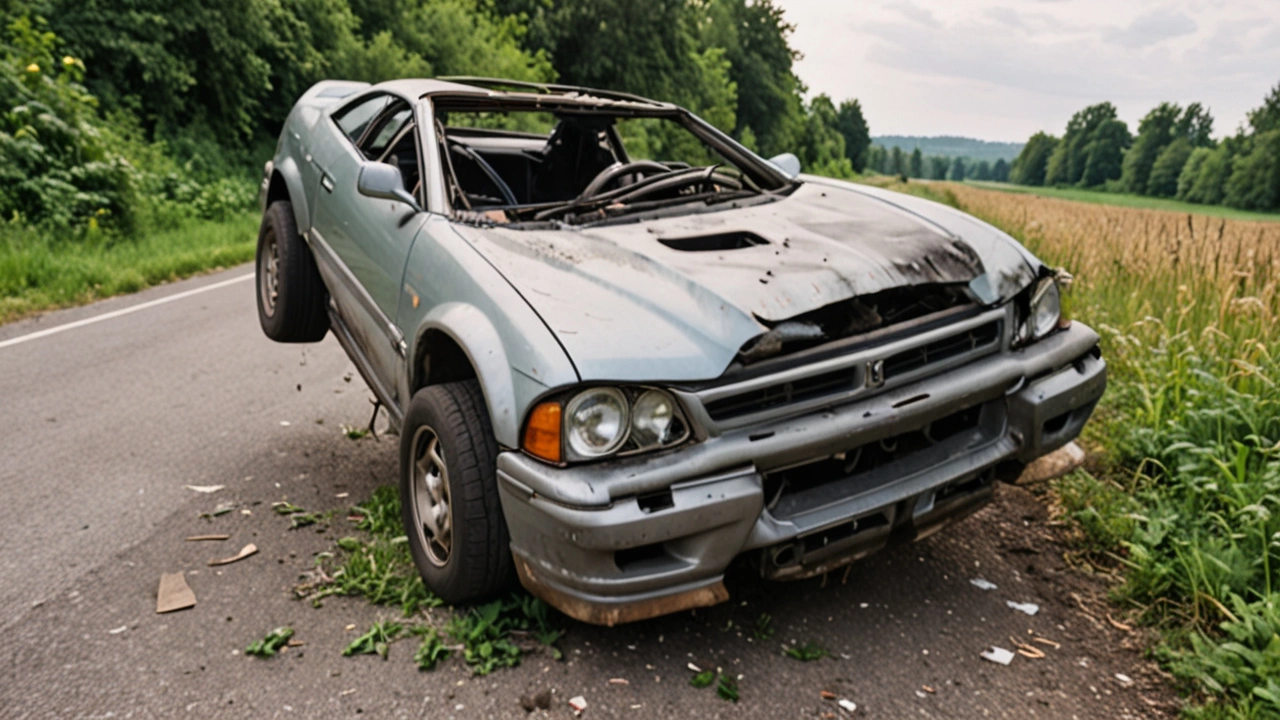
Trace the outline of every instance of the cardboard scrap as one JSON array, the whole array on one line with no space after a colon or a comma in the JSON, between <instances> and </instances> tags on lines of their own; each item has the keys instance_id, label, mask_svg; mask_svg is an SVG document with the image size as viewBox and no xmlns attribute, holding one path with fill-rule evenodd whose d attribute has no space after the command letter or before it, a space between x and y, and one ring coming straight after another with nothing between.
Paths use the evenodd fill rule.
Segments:
<instances>
[{"instance_id":1,"label":"cardboard scrap","mask_svg":"<svg viewBox=\"0 0 1280 720\"><path fill-rule=\"evenodd\" d=\"M157 597L156 613L166 613L196 606L196 598L193 592L187 584L183 572L176 573L163 573L161 577Z\"/></svg>"},{"instance_id":2,"label":"cardboard scrap","mask_svg":"<svg viewBox=\"0 0 1280 720\"><path fill-rule=\"evenodd\" d=\"M213 559L208 562L208 566L218 566L233 563L248 557L258 552L258 548L251 543L244 546L237 555L228 558L218 559Z\"/></svg>"}]
</instances>

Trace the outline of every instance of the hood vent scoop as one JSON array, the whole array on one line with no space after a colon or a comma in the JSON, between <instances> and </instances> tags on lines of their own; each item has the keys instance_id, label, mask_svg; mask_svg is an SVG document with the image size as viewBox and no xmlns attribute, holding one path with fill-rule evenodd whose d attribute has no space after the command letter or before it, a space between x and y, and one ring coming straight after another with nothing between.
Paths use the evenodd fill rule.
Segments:
<instances>
[{"instance_id":1,"label":"hood vent scoop","mask_svg":"<svg viewBox=\"0 0 1280 720\"><path fill-rule=\"evenodd\" d=\"M660 238L659 243L676 250L690 252L721 251L741 249L759 245L769 244L767 240L753 233L747 232L731 232L718 234L681 238Z\"/></svg>"}]
</instances>

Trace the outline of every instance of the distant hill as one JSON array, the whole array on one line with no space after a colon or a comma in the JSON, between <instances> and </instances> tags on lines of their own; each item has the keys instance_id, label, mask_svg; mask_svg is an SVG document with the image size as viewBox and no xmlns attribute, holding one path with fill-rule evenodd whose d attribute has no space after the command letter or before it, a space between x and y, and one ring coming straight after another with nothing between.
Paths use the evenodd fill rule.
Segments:
<instances>
[{"instance_id":1,"label":"distant hill","mask_svg":"<svg viewBox=\"0 0 1280 720\"><path fill-rule=\"evenodd\" d=\"M1023 147L1023 143L1009 142L994 142L964 137L950 136L925 137L921 136L874 136L871 143L890 149L896 146L909 153L918 146L925 156L934 155L952 157L962 157L993 162L1002 158L1010 163L1016 157Z\"/></svg>"}]
</instances>

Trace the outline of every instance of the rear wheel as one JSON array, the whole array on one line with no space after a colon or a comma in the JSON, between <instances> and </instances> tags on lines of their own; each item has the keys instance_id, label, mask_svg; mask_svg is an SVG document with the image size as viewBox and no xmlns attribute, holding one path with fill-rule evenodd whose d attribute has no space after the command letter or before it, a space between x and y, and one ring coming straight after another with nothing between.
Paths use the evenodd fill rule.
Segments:
<instances>
[{"instance_id":1,"label":"rear wheel","mask_svg":"<svg viewBox=\"0 0 1280 720\"><path fill-rule=\"evenodd\" d=\"M508 532L501 509L496 481L497 446L481 389L475 379L431 386L414 394L401 431L400 493L403 519L412 556L428 588L448 603L462 603L492 596L508 586L513 574Z\"/></svg>"},{"instance_id":2,"label":"rear wheel","mask_svg":"<svg viewBox=\"0 0 1280 720\"><path fill-rule=\"evenodd\" d=\"M259 233L256 260L256 278L258 314L263 331L273 341L289 343L308 343L322 340L330 327L326 309L327 293L317 269L310 249L298 233L291 202L278 201L271 204L264 213Z\"/></svg>"}]
</instances>

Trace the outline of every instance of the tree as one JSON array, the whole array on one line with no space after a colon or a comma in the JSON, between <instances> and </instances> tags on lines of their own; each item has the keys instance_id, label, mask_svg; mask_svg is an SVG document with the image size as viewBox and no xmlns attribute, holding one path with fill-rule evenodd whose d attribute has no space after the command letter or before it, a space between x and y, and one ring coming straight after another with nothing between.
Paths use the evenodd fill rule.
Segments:
<instances>
[{"instance_id":1,"label":"tree","mask_svg":"<svg viewBox=\"0 0 1280 720\"><path fill-rule=\"evenodd\" d=\"M1094 187L1099 186L1110 180L1119 179L1122 173L1122 164L1125 151L1131 143L1131 138L1126 124L1118 119L1110 119L1103 122L1096 128L1085 147L1085 167L1079 184L1084 187Z\"/></svg>"},{"instance_id":2,"label":"tree","mask_svg":"<svg viewBox=\"0 0 1280 720\"><path fill-rule=\"evenodd\" d=\"M867 151L867 163L865 167L867 171L884 174L886 165L886 151L882 146L876 145L871 145Z\"/></svg>"},{"instance_id":3,"label":"tree","mask_svg":"<svg viewBox=\"0 0 1280 720\"><path fill-rule=\"evenodd\" d=\"M934 180L945 180L951 164L949 158L942 156L932 156L928 158L929 171L928 178Z\"/></svg>"},{"instance_id":4,"label":"tree","mask_svg":"<svg viewBox=\"0 0 1280 720\"><path fill-rule=\"evenodd\" d=\"M1095 159L1093 177L1111 177L1110 162L1116 162L1117 177L1121 155L1113 155L1119 136L1118 127L1112 125L1107 129L1108 137L1100 144L1095 142L1099 129L1117 117L1116 109L1110 102L1102 102L1088 107L1074 114L1067 126L1063 137L1050 157L1046 169L1044 185L1079 185L1090 186L1096 183L1084 182L1086 167L1091 156ZM1119 144L1121 154L1128 145L1127 141ZM1123 135L1129 134L1126 127Z\"/></svg>"},{"instance_id":5,"label":"tree","mask_svg":"<svg viewBox=\"0 0 1280 720\"><path fill-rule=\"evenodd\" d=\"M953 159L949 175L949 179L955 181L962 181L966 179L967 167L963 157L957 157Z\"/></svg>"},{"instance_id":6,"label":"tree","mask_svg":"<svg viewBox=\"0 0 1280 720\"><path fill-rule=\"evenodd\" d=\"M908 166L908 175L913 178L921 178L924 176L923 157L922 153L919 147L915 147L909 157Z\"/></svg>"},{"instance_id":7,"label":"tree","mask_svg":"<svg viewBox=\"0 0 1280 720\"><path fill-rule=\"evenodd\" d=\"M1155 162L1160 153L1173 139L1175 126L1178 122L1181 109L1176 104L1165 102L1153 109L1140 121L1136 139L1123 161L1122 184L1126 191L1137 194L1146 194L1148 178Z\"/></svg>"},{"instance_id":8,"label":"tree","mask_svg":"<svg viewBox=\"0 0 1280 720\"><path fill-rule=\"evenodd\" d=\"M1147 184L1147 194L1158 197L1174 197L1177 193L1179 179L1183 169L1193 151L1191 141L1186 137L1178 137L1161 152L1153 165Z\"/></svg>"},{"instance_id":9,"label":"tree","mask_svg":"<svg viewBox=\"0 0 1280 720\"><path fill-rule=\"evenodd\" d=\"M894 146L890 152L889 161L888 174L895 175L905 175L906 171L906 164L903 152L900 147Z\"/></svg>"},{"instance_id":10,"label":"tree","mask_svg":"<svg viewBox=\"0 0 1280 720\"><path fill-rule=\"evenodd\" d=\"M837 111L837 127L845 142L845 153L855 171L861 173L867 166L870 141L869 129L864 117L858 99L842 102Z\"/></svg>"},{"instance_id":11,"label":"tree","mask_svg":"<svg viewBox=\"0 0 1280 720\"><path fill-rule=\"evenodd\" d=\"M1249 150L1236 158L1226 188L1224 204L1237 208L1262 211L1280 209L1280 129L1256 133L1251 139Z\"/></svg>"},{"instance_id":12,"label":"tree","mask_svg":"<svg viewBox=\"0 0 1280 720\"><path fill-rule=\"evenodd\" d=\"M1248 112L1248 119L1254 133L1258 134L1280 129L1280 83L1276 84L1271 90L1260 107Z\"/></svg>"},{"instance_id":13,"label":"tree","mask_svg":"<svg viewBox=\"0 0 1280 720\"><path fill-rule=\"evenodd\" d=\"M972 175L973 179L981 181L987 181L991 180L991 164L986 160L980 160L975 167Z\"/></svg>"},{"instance_id":14,"label":"tree","mask_svg":"<svg viewBox=\"0 0 1280 720\"><path fill-rule=\"evenodd\" d=\"M1041 186L1045 184L1047 166L1050 158L1054 153L1059 141L1054 136L1041 132L1036 132L1027 142L1013 163L1010 172L1010 181L1017 184L1032 186Z\"/></svg>"},{"instance_id":15,"label":"tree","mask_svg":"<svg viewBox=\"0 0 1280 720\"><path fill-rule=\"evenodd\" d=\"M837 127L837 111L829 96L822 93L813 99L807 110L797 149L797 153L803 165L818 173L839 176L851 174L851 167L846 170L834 166L838 162L848 163L845 151L844 140Z\"/></svg>"},{"instance_id":16,"label":"tree","mask_svg":"<svg viewBox=\"0 0 1280 720\"><path fill-rule=\"evenodd\" d=\"M1174 138L1182 137L1187 139L1193 148L1211 147L1215 144L1212 138L1213 118L1207 109L1197 102L1192 102L1183 112L1174 127Z\"/></svg>"},{"instance_id":17,"label":"tree","mask_svg":"<svg viewBox=\"0 0 1280 720\"><path fill-rule=\"evenodd\" d=\"M1010 175L1010 166L1003 158L999 158L992 166L991 175L991 179L996 182L1008 182Z\"/></svg>"},{"instance_id":18,"label":"tree","mask_svg":"<svg viewBox=\"0 0 1280 720\"><path fill-rule=\"evenodd\" d=\"M1179 199L1204 204L1221 204L1225 196L1227 180L1231 177L1234 157L1231 144L1224 142L1214 149L1198 148L1184 167L1183 175L1194 172L1185 179L1179 178ZM1197 161L1196 154L1203 158Z\"/></svg>"}]
</instances>

